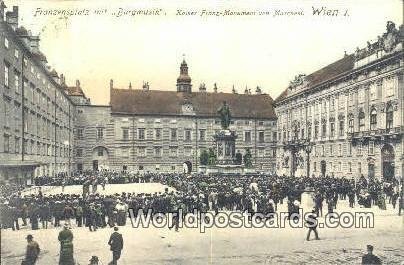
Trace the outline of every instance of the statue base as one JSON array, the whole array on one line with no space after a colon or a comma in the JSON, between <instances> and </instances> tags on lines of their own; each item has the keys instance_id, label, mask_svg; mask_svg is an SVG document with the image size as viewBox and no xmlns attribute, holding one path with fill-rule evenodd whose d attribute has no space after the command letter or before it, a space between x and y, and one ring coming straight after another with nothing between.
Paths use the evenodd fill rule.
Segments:
<instances>
[{"instance_id":1,"label":"statue base","mask_svg":"<svg viewBox=\"0 0 404 265\"><path fill-rule=\"evenodd\" d=\"M258 174L258 172L254 169L250 168L246 168L242 165L238 165L232 164L234 165L219 165L203 166L199 166L198 171L198 173L208 175L243 175L254 174Z\"/></svg>"}]
</instances>

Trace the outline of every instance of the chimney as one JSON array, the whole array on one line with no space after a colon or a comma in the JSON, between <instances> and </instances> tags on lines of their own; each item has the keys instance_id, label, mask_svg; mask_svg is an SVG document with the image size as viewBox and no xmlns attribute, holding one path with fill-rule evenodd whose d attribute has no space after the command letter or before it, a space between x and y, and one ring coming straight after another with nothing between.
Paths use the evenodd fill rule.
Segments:
<instances>
[{"instance_id":1,"label":"chimney","mask_svg":"<svg viewBox=\"0 0 404 265\"><path fill-rule=\"evenodd\" d=\"M129 84L129 89L132 90L132 86L130 81Z\"/></svg>"},{"instance_id":2,"label":"chimney","mask_svg":"<svg viewBox=\"0 0 404 265\"><path fill-rule=\"evenodd\" d=\"M237 91L235 89L234 84L232 88L232 93L235 94L237 94Z\"/></svg>"},{"instance_id":3,"label":"chimney","mask_svg":"<svg viewBox=\"0 0 404 265\"><path fill-rule=\"evenodd\" d=\"M13 11L8 11L6 14L6 21L15 31L18 27L18 6L13 6Z\"/></svg>"},{"instance_id":4,"label":"chimney","mask_svg":"<svg viewBox=\"0 0 404 265\"><path fill-rule=\"evenodd\" d=\"M206 92L206 87L204 83L201 83L199 87L199 91L202 92Z\"/></svg>"},{"instance_id":5,"label":"chimney","mask_svg":"<svg viewBox=\"0 0 404 265\"><path fill-rule=\"evenodd\" d=\"M110 79L110 89L113 89L113 79Z\"/></svg>"},{"instance_id":6,"label":"chimney","mask_svg":"<svg viewBox=\"0 0 404 265\"><path fill-rule=\"evenodd\" d=\"M62 86L66 86L65 77L62 73L60 76L60 83Z\"/></svg>"},{"instance_id":7,"label":"chimney","mask_svg":"<svg viewBox=\"0 0 404 265\"><path fill-rule=\"evenodd\" d=\"M30 36L29 40L30 44L31 52L36 53L40 52L39 51L39 43L40 39L39 36Z\"/></svg>"},{"instance_id":8,"label":"chimney","mask_svg":"<svg viewBox=\"0 0 404 265\"><path fill-rule=\"evenodd\" d=\"M0 20L3 21L4 21L4 11L6 7L6 5L5 5L3 0L0 0Z\"/></svg>"},{"instance_id":9,"label":"chimney","mask_svg":"<svg viewBox=\"0 0 404 265\"><path fill-rule=\"evenodd\" d=\"M55 69L53 69L50 73L50 74L54 81L60 85L61 85L59 76L58 75Z\"/></svg>"},{"instance_id":10,"label":"chimney","mask_svg":"<svg viewBox=\"0 0 404 265\"><path fill-rule=\"evenodd\" d=\"M218 84L214 83L214 87L213 90L214 88L214 93L217 93L218 91L217 85Z\"/></svg>"}]
</instances>

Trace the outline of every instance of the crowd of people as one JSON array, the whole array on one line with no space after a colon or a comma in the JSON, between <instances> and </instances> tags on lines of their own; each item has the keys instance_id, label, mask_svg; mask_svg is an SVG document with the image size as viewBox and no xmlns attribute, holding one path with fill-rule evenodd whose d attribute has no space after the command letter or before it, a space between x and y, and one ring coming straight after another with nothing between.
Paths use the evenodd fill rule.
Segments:
<instances>
[{"instance_id":1,"label":"crowd of people","mask_svg":"<svg viewBox=\"0 0 404 265\"><path fill-rule=\"evenodd\" d=\"M362 176L356 183L353 179L326 177L319 178L307 177L297 178L273 175L241 175L243 176L165 174L150 173L141 176L120 174L116 172L103 171L103 172L86 172L73 176L71 180L59 175L54 178L39 178L38 183L61 181L69 184L80 183L83 187L83 194L68 194L44 195L41 190L35 194L21 196L21 192L9 193L4 193L0 200L0 219L1 227L16 230L30 223L32 229L47 228L51 225L58 228L62 219L69 224L74 220L78 227L85 226L91 231L95 231L100 227L125 225L129 207L136 213L142 208L146 213L149 208L156 212L172 212L181 208L184 214L191 212L195 209L202 211L230 211L230 210L266 213L276 212L279 204L286 203L290 215L298 211L302 193L306 190L314 191L314 199L315 211L318 216L323 215L323 205L327 204L327 212L332 212L337 207L339 200L349 200L350 207L355 207L355 202L362 207L371 207L376 204L380 209L386 209L386 200L395 208L399 197L400 187L398 182L383 183L376 179L368 180ZM112 195L102 195L97 192L97 186L114 183L115 181L127 183L132 182L150 181L157 182L173 187L176 191L168 191L150 194L125 192Z\"/></svg>"}]
</instances>

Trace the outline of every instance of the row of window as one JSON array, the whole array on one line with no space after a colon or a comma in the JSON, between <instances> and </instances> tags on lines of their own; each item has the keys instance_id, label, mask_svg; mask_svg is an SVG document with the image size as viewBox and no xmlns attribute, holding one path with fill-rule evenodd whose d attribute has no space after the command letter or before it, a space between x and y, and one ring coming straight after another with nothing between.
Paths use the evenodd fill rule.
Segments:
<instances>
[{"instance_id":1,"label":"row of window","mask_svg":"<svg viewBox=\"0 0 404 265\"><path fill-rule=\"evenodd\" d=\"M146 140L146 134L147 130L144 128L137 128L137 140ZM162 128L157 128L153 130L153 140L162 140ZM184 129L184 141L192 141L192 129ZM178 140L178 129L172 128L170 130L170 140L174 141ZM96 128L96 138L99 140L104 138L104 128ZM198 141L206 141L206 129L200 129L198 135L199 136ZM84 128L76 128L76 135L77 139L84 139ZM252 135L251 131L244 131L244 141L248 143L252 141ZM129 128L122 128L122 140L129 140ZM258 131L258 137L257 141L261 143L265 142L265 131ZM273 134L273 139L276 140L276 131Z\"/></svg>"},{"instance_id":2,"label":"row of window","mask_svg":"<svg viewBox=\"0 0 404 265\"><path fill-rule=\"evenodd\" d=\"M343 146L343 144L329 144L328 147L329 153L328 151L329 156L336 156L334 155L341 156L352 156L352 144L348 142L346 150L346 153L344 153ZM314 146L314 156L325 156L325 153L326 145L323 145L319 146ZM364 144L358 143L356 146L356 153L357 155L361 155L363 154L366 147ZM374 155L375 149L374 142L370 140L367 146L368 150L367 154L370 155Z\"/></svg>"},{"instance_id":3,"label":"row of window","mask_svg":"<svg viewBox=\"0 0 404 265\"><path fill-rule=\"evenodd\" d=\"M25 139L24 142L24 154L33 155L51 156L56 154L61 157L68 157L69 151L68 147L55 147L54 145L43 143L37 141ZM17 154L21 153L21 146L22 142L20 137L13 137L5 133L3 137L4 145L4 153L13 153ZM14 138L14 141L11 140Z\"/></svg>"},{"instance_id":4,"label":"row of window","mask_svg":"<svg viewBox=\"0 0 404 265\"><path fill-rule=\"evenodd\" d=\"M394 115L394 110L392 105L388 104L385 115L386 121L386 129L391 129L394 125L393 119ZM369 117L369 126L370 130L374 130L378 129L377 112L375 108L372 108ZM293 130L293 138L296 139L304 139L305 137L305 133L304 128L300 129L296 126ZM358 116L358 121L359 131L365 131L365 115L363 111L361 111ZM354 130L354 118L352 114L348 118L348 132L353 134ZM344 120L339 120L339 136L344 136L345 130L345 124ZM330 137L332 138L336 136L335 122L330 122ZM318 139L320 135L319 134L319 124L314 124L314 139ZM322 138L327 135L327 123L322 123L321 126L322 130L321 131ZM308 129L308 138L311 139L312 137L312 130L310 124L307 129ZM284 139L289 139L289 132L284 129L283 134Z\"/></svg>"}]
</instances>

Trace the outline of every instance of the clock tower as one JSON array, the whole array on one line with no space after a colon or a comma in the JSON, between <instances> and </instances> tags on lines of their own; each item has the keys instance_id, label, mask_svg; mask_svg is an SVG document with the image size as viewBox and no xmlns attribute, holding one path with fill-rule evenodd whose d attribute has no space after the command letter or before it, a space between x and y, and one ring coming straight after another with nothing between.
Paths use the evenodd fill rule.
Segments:
<instances>
[{"instance_id":1,"label":"clock tower","mask_svg":"<svg viewBox=\"0 0 404 265\"><path fill-rule=\"evenodd\" d=\"M177 79L177 85L176 83L177 88L177 92L186 92L190 93L192 88L191 79L188 74L188 67L186 62L184 58L182 64L181 62L180 71L180 75Z\"/></svg>"}]
</instances>

